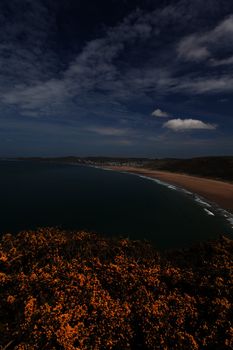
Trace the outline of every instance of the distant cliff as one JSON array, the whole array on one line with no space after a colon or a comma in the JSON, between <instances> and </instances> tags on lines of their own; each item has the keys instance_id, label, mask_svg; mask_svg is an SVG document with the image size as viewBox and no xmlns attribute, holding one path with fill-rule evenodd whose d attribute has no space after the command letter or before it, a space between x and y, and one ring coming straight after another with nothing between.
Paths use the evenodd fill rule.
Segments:
<instances>
[{"instance_id":1,"label":"distant cliff","mask_svg":"<svg viewBox=\"0 0 233 350\"><path fill-rule=\"evenodd\" d=\"M0 348L5 349L57 349L61 350L88 349L157 349L198 350L209 349L218 350L222 349L229 350L233 348L232 310L233 294L233 241L223 237L216 241L198 244L189 249L168 253L161 255L146 242L132 241L125 239L107 239L94 234L82 232L64 232L52 227L35 231L23 232L15 236L8 234L3 237L0 246Z\"/></svg>"}]
</instances>

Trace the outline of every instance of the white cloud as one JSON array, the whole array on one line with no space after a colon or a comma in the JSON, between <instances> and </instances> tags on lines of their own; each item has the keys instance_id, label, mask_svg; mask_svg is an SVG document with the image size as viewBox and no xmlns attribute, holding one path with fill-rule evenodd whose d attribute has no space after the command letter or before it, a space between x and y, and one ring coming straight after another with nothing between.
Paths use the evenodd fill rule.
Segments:
<instances>
[{"instance_id":1,"label":"white cloud","mask_svg":"<svg viewBox=\"0 0 233 350\"><path fill-rule=\"evenodd\" d=\"M194 119L183 119L177 118L179 119L173 119L163 124L163 127L170 129L174 131L182 131L195 130L199 129L213 130L217 128L217 126L216 124L204 123L203 121Z\"/></svg>"},{"instance_id":2,"label":"white cloud","mask_svg":"<svg viewBox=\"0 0 233 350\"><path fill-rule=\"evenodd\" d=\"M160 109L155 109L157 110L153 111L151 115L157 117L168 117L169 115L167 112L163 111Z\"/></svg>"}]
</instances>

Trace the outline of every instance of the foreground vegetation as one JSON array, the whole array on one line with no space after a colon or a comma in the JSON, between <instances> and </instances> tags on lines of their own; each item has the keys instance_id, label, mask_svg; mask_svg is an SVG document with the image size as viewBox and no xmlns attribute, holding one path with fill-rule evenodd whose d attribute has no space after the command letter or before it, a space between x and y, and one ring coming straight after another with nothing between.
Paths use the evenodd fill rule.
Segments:
<instances>
[{"instance_id":1,"label":"foreground vegetation","mask_svg":"<svg viewBox=\"0 0 233 350\"><path fill-rule=\"evenodd\" d=\"M146 242L131 241L124 239L107 239L94 234L82 232L65 232L55 228L48 228L35 231L23 232L14 237L8 234L3 237L0 246L0 348L5 349L67 349L161 349L166 350L233 349L232 307L233 289L233 241L223 237L214 242L203 243L187 250L164 254L160 254Z\"/></svg>"}]
</instances>

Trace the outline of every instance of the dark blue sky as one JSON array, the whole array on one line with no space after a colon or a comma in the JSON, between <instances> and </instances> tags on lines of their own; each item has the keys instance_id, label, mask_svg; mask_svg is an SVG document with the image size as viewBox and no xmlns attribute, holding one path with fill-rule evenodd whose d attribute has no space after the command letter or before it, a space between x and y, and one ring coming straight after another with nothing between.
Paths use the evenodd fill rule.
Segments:
<instances>
[{"instance_id":1,"label":"dark blue sky","mask_svg":"<svg viewBox=\"0 0 233 350\"><path fill-rule=\"evenodd\" d=\"M228 0L162 1L140 0L0 0L0 156L24 156L95 155L168 157L184 157L206 155L232 155L233 145L233 2Z\"/></svg>"}]
</instances>

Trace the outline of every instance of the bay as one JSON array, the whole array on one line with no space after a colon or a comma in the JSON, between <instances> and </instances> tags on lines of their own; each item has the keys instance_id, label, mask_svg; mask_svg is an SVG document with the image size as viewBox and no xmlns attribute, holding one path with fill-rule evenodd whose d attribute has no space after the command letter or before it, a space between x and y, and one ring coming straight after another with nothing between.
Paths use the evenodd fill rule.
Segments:
<instances>
[{"instance_id":1,"label":"bay","mask_svg":"<svg viewBox=\"0 0 233 350\"><path fill-rule=\"evenodd\" d=\"M172 190L155 182L134 175L121 173L90 167L78 165L27 161L0 161L0 230L2 234L7 232L16 233L22 230L34 229L38 227L57 226L65 229L86 230L103 234L107 236L119 236L134 239L147 239L159 249L178 248L188 246L195 242L215 238L220 234L232 234L232 229L223 216L217 214L211 215L189 196L184 193Z\"/></svg>"}]
</instances>

